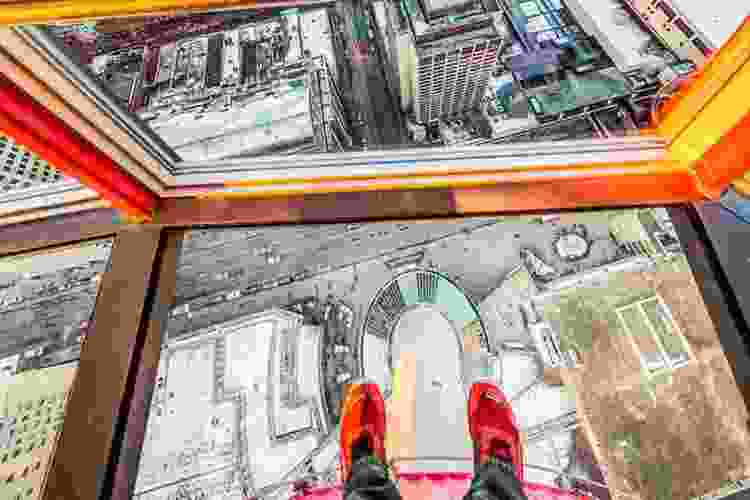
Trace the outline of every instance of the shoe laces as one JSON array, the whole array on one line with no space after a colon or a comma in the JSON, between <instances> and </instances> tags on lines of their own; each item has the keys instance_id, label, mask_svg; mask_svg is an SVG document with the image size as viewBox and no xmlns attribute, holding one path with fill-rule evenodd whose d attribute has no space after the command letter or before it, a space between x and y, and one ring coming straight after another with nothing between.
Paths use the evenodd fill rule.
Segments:
<instances>
[{"instance_id":1,"label":"shoe laces","mask_svg":"<svg viewBox=\"0 0 750 500\"><path fill-rule=\"evenodd\" d=\"M502 461L507 462L513 462L513 455L511 446L507 442L496 439L493 439L490 445L490 460Z\"/></svg>"}]
</instances>

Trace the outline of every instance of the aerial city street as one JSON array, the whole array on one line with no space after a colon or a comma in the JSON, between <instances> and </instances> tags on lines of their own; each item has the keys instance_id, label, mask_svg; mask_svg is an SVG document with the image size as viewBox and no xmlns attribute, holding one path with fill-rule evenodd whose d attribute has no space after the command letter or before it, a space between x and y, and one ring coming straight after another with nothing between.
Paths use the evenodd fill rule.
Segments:
<instances>
[{"instance_id":1,"label":"aerial city street","mask_svg":"<svg viewBox=\"0 0 750 500\"><path fill-rule=\"evenodd\" d=\"M750 462L743 454L748 431L737 431L744 407L714 330L666 210L643 209L521 217L193 230L186 235L178 268L176 296L167 327L134 493L136 500L288 498L300 484L332 484L337 475L340 408L346 382L363 375L378 381L392 416L390 457L451 457L400 464L422 471L456 472L471 469L471 445L466 436L466 392L472 379L494 377L509 397L525 437L525 479L538 487L557 488L605 500L623 493L645 500L669 483L677 497L686 498L719 488L720 477L699 468L693 438L700 426L714 425L710 448L726 450L712 458L733 475L743 475ZM623 460L619 442L609 441L617 435L651 444L638 450L644 463ZM631 480L657 460L674 462L673 475L656 480ZM718 395L713 380L723 388Z\"/></svg>"},{"instance_id":2,"label":"aerial city street","mask_svg":"<svg viewBox=\"0 0 750 500\"><path fill-rule=\"evenodd\" d=\"M301 8L236 11L156 17L103 20L86 24L49 26L51 33L69 48L77 62L87 66L127 110L135 114L181 158L189 162L262 156L428 146L474 146L521 141L632 135L648 123L657 90L692 71L711 53L706 42L680 18L688 34L665 39L619 0L473 0L352 0Z\"/></svg>"},{"instance_id":3,"label":"aerial city street","mask_svg":"<svg viewBox=\"0 0 750 500\"><path fill-rule=\"evenodd\" d=\"M58 434L63 424L67 395L75 377L82 347L88 333L101 277L107 266L112 244L110 240L101 240L41 253L3 258L0 262L0 499L38 498Z\"/></svg>"}]
</instances>

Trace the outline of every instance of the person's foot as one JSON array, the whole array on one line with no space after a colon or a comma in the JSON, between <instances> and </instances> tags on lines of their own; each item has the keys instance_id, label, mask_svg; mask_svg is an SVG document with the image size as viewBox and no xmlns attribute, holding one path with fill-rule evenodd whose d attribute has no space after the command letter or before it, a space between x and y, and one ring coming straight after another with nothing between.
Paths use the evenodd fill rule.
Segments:
<instances>
[{"instance_id":1,"label":"person's foot","mask_svg":"<svg viewBox=\"0 0 750 500\"><path fill-rule=\"evenodd\" d=\"M470 435L473 442L474 454L474 467L476 472L488 462L493 462L507 470L512 470L521 482L523 478L522 445L520 435L511 406L502 392L493 381L480 381L474 383L471 388L468 406L468 419Z\"/></svg>"},{"instance_id":2,"label":"person's foot","mask_svg":"<svg viewBox=\"0 0 750 500\"><path fill-rule=\"evenodd\" d=\"M353 381L348 385L342 406L340 447L341 445L341 463L343 480L348 481L351 476L353 464L365 457L372 457L384 465L386 464L385 445L385 433L386 425L385 406L383 398L376 383L369 379L362 378Z\"/></svg>"}]
</instances>

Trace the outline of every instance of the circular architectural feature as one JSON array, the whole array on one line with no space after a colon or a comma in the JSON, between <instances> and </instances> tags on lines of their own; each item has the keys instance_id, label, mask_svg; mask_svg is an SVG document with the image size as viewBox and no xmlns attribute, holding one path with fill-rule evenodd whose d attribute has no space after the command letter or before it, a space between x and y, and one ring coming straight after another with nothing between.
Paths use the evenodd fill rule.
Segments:
<instances>
[{"instance_id":1,"label":"circular architectural feature","mask_svg":"<svg viewBox=\"0 0 750 500\"><path fill-rule=\"evenodd\" d=\"M586 231L584 227L576 225L571 228L564 229L555 240L553 244L555 253L561 258L568 261L576 261L585 258L589 252L591 244L586 236Z\"/></svg>"},{"instance_id":2,"label":"circular architectural feature","mask_svg":"<svg viewBox=\"0 0 750 500\"><path fill-rule=\"evenodd\" d=\"M568 260L579 259L585 256L588 250L588 243L584 237L574 233L570 233L559 237L555 243L555 249L559 256Z\"/></svg>"},{"instance_id":3,"label":"circular architectural feature","mask_svg":"<svg viewBox=\"0 0 750 500\"><path fill-rule=\"evenodd\" d=\"M441 339L435 339L435 346L443 346L445 352L452 351L447 345L456 346L455 356L459 364L463 363L464 342L475 338L482 348L487 349L488 344L487 335L478 310L462 289L444 275L431 270L415 269L400 274L382 287L371 302L364 320L360 338L361 366L362 373L377 380L383 390L385 397L389 397L392 387L392 372L400 347L393 344L404 341L413 343L417 353L430 348L430 335L440 335ZM424 317L435 315L434 320L414 323L414 318ZM434 380L436 387L442 385L442 381ZM420 332L412 332L419 327Z\"/></svg>"}]
</instances>

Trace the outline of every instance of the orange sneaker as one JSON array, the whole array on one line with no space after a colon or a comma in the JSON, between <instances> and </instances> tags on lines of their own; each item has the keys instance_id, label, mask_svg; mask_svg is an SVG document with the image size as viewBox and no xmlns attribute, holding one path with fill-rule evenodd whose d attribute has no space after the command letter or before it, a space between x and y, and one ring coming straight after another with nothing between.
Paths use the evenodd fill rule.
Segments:
<instances>
[{"instance_id":1,"label":"orange sneaker","mask_svg":"<svg viewBox=\"0 0 750 500\"><path fill-rule=\"evenodd\" d=\"M353 464L362 457L371 456L383 464L386 465L385 442L386 418L384 401L377 384L370 379L362 378L353 381L348 385L342 406L340 447L341 445L341 463L342 479L347 482L351 476Z\"/></svg>"},{"instance_id":2,"label":"orange sneaker","mask_svg":"<svg viewBox=\"0 0 750 500\"><path fill-rule=\"evenodd\" d=\"M522 445L520 435L511 406L503 393L493 381L480 381L473 384L471 388L468 405L468 419L470 435L473 442L475 471L491 460L502 462L507 465L511 465L518 479L523 482Z\"/></svg>"}]
</instances>

